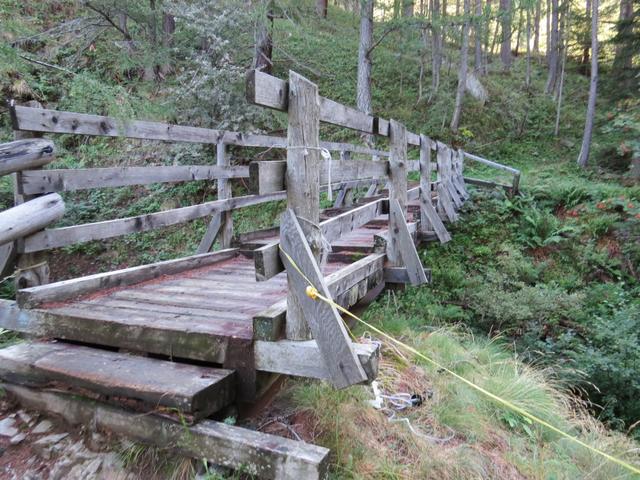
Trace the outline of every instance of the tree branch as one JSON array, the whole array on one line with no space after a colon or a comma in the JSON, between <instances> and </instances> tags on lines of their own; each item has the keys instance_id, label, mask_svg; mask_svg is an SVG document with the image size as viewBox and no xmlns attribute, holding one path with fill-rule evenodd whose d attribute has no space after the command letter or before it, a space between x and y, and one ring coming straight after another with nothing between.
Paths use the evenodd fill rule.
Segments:
<instances>
[{"instance_id":1,"label":"tree branch","mask_svg":"<svg viewBox=\"0 0 640 480\"><path fill-rule=\"evenodd\" d=\"M133 40L131 36L128 32L124 30L111 19L109 15L93 5L89 2L83 2L87 7L95 12L104 18L111 26L117 30L123 35L126 40L131 41Z\"/></svg>"}]
</instances>

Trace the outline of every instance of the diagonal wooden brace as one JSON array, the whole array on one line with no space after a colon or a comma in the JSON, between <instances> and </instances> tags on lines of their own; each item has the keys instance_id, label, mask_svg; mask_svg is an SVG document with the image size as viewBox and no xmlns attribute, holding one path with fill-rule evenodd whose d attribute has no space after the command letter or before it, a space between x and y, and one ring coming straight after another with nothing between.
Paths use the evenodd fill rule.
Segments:
<instances>
[{"instance_id":1,"label":"diagonal wooden brace","mask_svg":"<svg viewBox=\"0 0 640 480\"><path fill-rule=\"evenodd\" d=\"M288 273L289 283L288 288L295 296L302 310L303 315L311 330L325 364L332 385L336 388L344 388L367 380L367 376L359 361L338 311L334 306L320 300L310 298L306 292L309 280L322 296L331 299L331 295L325 283L324 278L314 257L298 220L292 209L288 209L282 214L280 227L281 247L287 255L282 254L281 257Z\"/></svg>"},{"instance_id":2,"label":"diagonal wooden brace","mask_svg":"<svg viewBox=\"0 0 640 480\"><path fill-rule=\"evenodd\" d=\"M399 256L406 269L410 282L414 285L429 283L409 230L401 205L397 199L390 199L389 204L389 229L390 237L387 245L388 251L391 250L391 258L395 258L395 264Z\"/></svg>"}]
</instances>

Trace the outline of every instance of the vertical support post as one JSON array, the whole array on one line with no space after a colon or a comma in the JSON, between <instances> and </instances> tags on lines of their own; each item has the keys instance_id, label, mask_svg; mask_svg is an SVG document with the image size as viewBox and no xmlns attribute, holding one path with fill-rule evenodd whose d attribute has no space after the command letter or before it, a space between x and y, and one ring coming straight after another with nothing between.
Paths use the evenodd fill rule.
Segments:
<instances>
[{"instance_id":1,"label":"vertical support post","mask_svg":"<svg viewBox=\"0 0 640 480\"><path fill-rule=\"evenodd\" d=\"M419 161L420 171L420 194L421 198L420 219L421 232L433 231L434 227L429 220L424 204L432 204L431 187L431 143L429 139L426 135L420 134L420 157Z\"/></svg>"},{"instance_id":2,"label":"vertical support post","mask_svg":"<svg viewBox=\"0 0 640 480\"><path fill-rule=\"evenodd\" d=\"M514 174L511 191L510 190L510 195L511 197L516 196L519 194L519 188L520 176L521 176L520 172L516 172L518 173L514 173Z\"/></svg>"},{"instance_id":3,"label":"vertical support post","mask_svg":"<svg viewBox=\"0 0 640 480\"><path fill-rule=\"evenodd\" d=\"M218 235L220 235L220 244L222 249L230 248L233 235L233 229L232 212L223 212L213 215L205 233L197 249L196 253L200 254L209 252L212 248ZM226 144L220 142L216 144L216 164L219 166L227 166L230 164L229 159L226 153ZM218 199L226 199L231 197L231 189L228 179L219 178L217 181Z\"/></svg>"},{"instance_id":4,"label":"vertical support post","mask_svg":"<svg viewBox=\"0 0 640 480\"><path fill-rule=\"evenodd\" d=\"M397 201L403 216L406 216L407 194L407 144L406 127L400 123L392 119L390 122L390 158L389 165L390 169L389 194L389 202ZM393 227L390 215L389 230L389 234L387 244L387 256L389 261L392 266L402 266L402 259L400 250L401 244L398 235L398 229Z\"/></svg>"},{"instance_id":5,"label":"vertical support post","mask_svg":"<svg viewBox=\"0 0 640 480\"><path fill-rule=\"evenodd\" d=\"M233 235L233 226L232 211L226 211L221 213L221 224L220 239L221 249L230 248ZM227 154L227 147L225 143L219 141L216 148L216 157L218 166L230 166L230 161L229 157ZM218 184L218 199L221 200L231 198L232 194L231 189L230 180L221 178L217 180Z\"/></svg>"},{"instance_id":6,"label":"vertical support post","mask_svg":"<svg viewBox=\"0 0 640 480\"><path fill-rule=\"evenodd\" d=\"M46 261L46 252L21 253L23 240L21 239L12 244L14 251L18 252L17 265L19 272L15 279L16 290L17 289L39 286L49 283L50 269ZM13 175L14 191L14 205L22 204L38 195L24 195L22 189L22 172L17 172ZM14 130L14 140L43 137L43 133L26 132ZM34 108L42 108L42 105L36 101L29 101L25 105Z\"/></svg>"},{"instance_id":7,"label":"vertical support post","mask_svg":"<svg viewBox=\"0 0 640 480\"><path fill-rule=\"evenodd\" d=\"M320 116L318 90L316 85L297 73L289 71L289 86L286 183L287 187L287 203L297 217L302 218L301 227L309 244L313 257L318 261L322 244L319 229L313 227L319 223L320 180L319 121ZM304 317L303 310L292 286L298 279L288 268L287 275L289 286L287 297L286 337L291 340L305 340L311 338L310 329ZM283 239L281 230L281 243Z\"/></svg>"}]
</instances>

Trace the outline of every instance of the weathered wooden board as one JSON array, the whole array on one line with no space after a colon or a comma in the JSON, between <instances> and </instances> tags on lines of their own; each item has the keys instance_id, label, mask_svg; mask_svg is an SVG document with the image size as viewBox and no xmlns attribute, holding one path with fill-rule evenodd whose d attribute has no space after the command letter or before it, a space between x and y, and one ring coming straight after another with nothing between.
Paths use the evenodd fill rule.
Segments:
<instances>
[{"instance_id":1,"label":"weathered wooden board","mask_svg":"<svg viewBox=\"0 0 640 480\"><path fill-rule=\"evenodd\" d=\"M42 193L137 185L145 185L155 183L182 182L200 180L206 180L236 178L245 178L249 176L249 168L244 166L191 165L189 166L161 166L73 169L45 170L29 170L22 172L22 189L25 194L38 194Z\"/></svg>"},{"instance_id":2,"label":"weathered wooden board","mask_svg":"<svg viewBox=\"0 0 640 480\"><path fill-rule=\"evenodd\" d=\"M437 187L438 199L438 204L442 209L445 213L450 222L456 222L459 218L456 212L448 191L442 183L438 183L436 189Z\"/></svg>"},{"instance_id":3,"label":"weathered wooden board","mask_svg":"<svg viewBox=\"0 0 640 480\"><path fill-rule=\"evenodd\" d=\"M12 242L39 231L43 229L63 216L65 211L65 203L57 192L47 195L32 199L4 211L0 212L0 245Z\"/></svg>"},{"instance_id":4,"label":"weathered wooden board","mask_svg":"<svg viewBox=\"0 0 640 480\"><path fill-rule=\"evenodd\" d=\"M2 144L0 144L0 176L45 165L53 161L55 149L52 141L40 138L35 138L31 139L24 139Z\"/></svg>"},{"instance_id":5,"label":"weathered wooden board","mask_svg":"<svg viewBox=\"0 0 640 480\"><path fill-rule=\"evenodd\" d=\"M501 164L497 162L492 161L476 155L471 154L465 151L462 151L463 155L467 158L474 161L491 167L497 169L504 170L515 175L516 174L520 174L520 171L518 169Z\"/></svg>"},{"instance_id":6,"label":"weathered wooden board","mask_svg":"<svg viewBox=\"0 0 640 480\"><path fill-rule=\"evenodd\" d=\"M389 161L390 177L390 185L389 196L390 200L398 200L403 211L406 211L407 197L407 146L406 141L407 135L407 131L405 126L394 120L390 120L390 157Z\"/></svg>"},{"instance_id":7,"label":"weathered wooden board","mask_svg":"<svg viewBox=\"0 0 640 480\"><path fill-rule=\"evenodd\" d=\"M88 401L75 395L35 390L11 384L2 384L3 388L16 398L24 408L48 412L60 416L73 425L89 425L98 430L105 430L162 448L174 449L181 454L198 459L206 458L212 462L230 468L235 468L262 478L284 480L320 480L325 479L328 471L329 453L328 449L218 422L207 420L191 426L153 415L138 415L100 402Z\"/></svg>"},{"instance_id":8,"label":"weathered wooden board","mask_svg":"<svg viewBox=\"0 0 640 480\"><path fill-rule=\"evenodd\" d=\"M207 202L201 204L158 212L144 215L46 230L35 234L25 239L22 252L27 253L61 247L72 244L110 238L160 228L185 222L214 214L252 205L273 201L281 200L286 197L286 192L278 192L266 195L251 195Z\"/></svg>"},{"instance_id":9,"label":"weathered wooden board","mask_svg":"<svg viewBox=\"0 0 640 480\"><path fill-rule=\"evenodd\" d=\"M337 388L343 388L347 386L365 381L367 377L351 347L351 342L338 312L334 306L324 302L311 299L306 293L307 281L300 272L306 276L324 297L330 298L330 293L327 287L295 215L291 209L287 209L281 219L281 241L283 250L291 257L291 261L295 262L297 269L285 255L283 261L287 267L289 282L289 291L295 295L320 350L333 385Z\"/></svg>"},{"instance_id":10,"label":"weathered wooden board","mask_svg":"<svg viewBox=\"0 0 640 480\"><path fill-rule=\"evenodd\" d=\"M281 340L276 342L258 341L254 342L254 350L256 366L258 370L289 375L326 380L330 380L330 376L320 354L317 344L314 340L308 341L297 341ZM373 381L377 377L379 356L379 346L372 344L351 343L353 348L367 376L367 382Z\"/></svg>"},{"instance_id":11,"label":"weathered wooden board","mask_svg":"<svg viewBox=\"0 0 640 480\"><path fill-rule=\"evenodd\" d=\"M416 285L427 283L427 278L407 224L400 202L396 199L390 199L390 224L391 240L388 244L387 249L388 252L390 246L395 244L394 249L394 255L398 255L406 268L411 284ZM398 266L400 262L394 263L390 257L393 266Z\"/></svg>"},{"instance_id":12,"label":"weathered wooden board","mask_svg":"<svg viewBox=\"0 0 640 480\"><path fill-rule=\"evenodd\" d=\"M406 267L385 267L383 276L385 283L396 283L405 284L412 283L410 278ZM427 283L431 283L431 270L424 267L424 274L427 279Z\"/></svg>"},{"instance_id":13,"label":"weathered wooden board","mask_svg":"<svg viewBox=\"0 0 640 480\"><path fill-rule=\"evenodd\" d=\"M492 181L480 179L469 177L464 177L463 179L465 183L478 186L490 188L501 188L509 191L512 187L511 185L504 184Z\"/></svg>"},{"instance_id":14,"label":"weathered wooden board","mask_svg":"<svg viewBox=\"0 0 640 480\"><path fill-rule=\"evenodd\" d=\"M0 376L3 380L21 384L45 386L53 382L77 388L85 389L111 397L116 396L140 400L152 407L163 406L201 417L206 417L231 403L235 396L234 373L228 370L182 364L127 354L55 342L19 344L0 350Z\"/></svg>"},{"instance_id":15,"label":"weathered wooden board","mask_svg":"<svg viewBox=\"0 0 640 480\"><path fill-rule=\"evenodd\" d=\"M228 249L226 250L166 261L109 272L91 275L40 286L19 290L16 296L18 305L25 308L30 308L45 302L62 301L89 293L112 288L130 285L167 275L173 274L213 264L234 257L238 254L238 249Z\"/></svg>"}]
</instances>

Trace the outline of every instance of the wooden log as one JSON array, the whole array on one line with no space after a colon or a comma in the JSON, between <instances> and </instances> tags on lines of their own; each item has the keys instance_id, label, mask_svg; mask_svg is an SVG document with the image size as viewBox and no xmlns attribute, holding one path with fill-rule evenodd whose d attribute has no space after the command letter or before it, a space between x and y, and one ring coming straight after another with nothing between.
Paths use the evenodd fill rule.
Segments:
<instances>
[{"instance_id":1,"label":"wooden log","mask_svg":"<svg viewBox=\"0 0 640 480\"><path fill-rule=\"evenodd\" d=\"M276 342L258 341L254 342L254 350L256 369L263 371L295 376L325 380L330 380L330 375L323 361L317 344L314 340L306 341L299 341L281 340ZM366 384L377 378L379 357L379 346L372 344L351 343L353 348L367 376Z\"/></svg>"},{"instance_id":2,"label":"wooden log","mask_svg":"<svg viewBox=\"0 0 640 480\"><path fill-rule=\"evenodd\" d=\"M33 138L13 141L8 143L0 144L0 176L6 175L10 173L26 170L45 165L54 160L55 148L53 142L49 140L40 138Z\"/></svg>"},{"instance_id":3,"label":"wooden log","mask_svg":"<svg viewBox=\"0 0 640 480\"><path fill-rule=\"evenodd\" d=\"M208 202L202 204L168 210L156 213L105 221L47 230L35 234L25 239L23 249L25 253L57 248L77 243L116 237L133 233L151 230L181 223L237 208L285 199L286 192L277 192L267 195L252 195Z\"/></svg>"},{"instance_id":4,"label":"wooden log","mask_svg":"<svg viewBox=\"0 0 640 480\"><path fill-rule=\"evenodd\" d=\"M51 284L23 289L18 291L16 297L19 306L23 308L31 308L46 302L59 302L97 291L134 284L166 275L175 274L192 269L209 265L237 256L238 249L229 249L213 253L209 253L134 267L62 281Z\"/></svg>"},{"instance_id":5,"label":"wooden log","mask_svg":"<svg viewBox=\"0 0 640 480\"><path fill-rule=\"evenodd\" d=\"M24 408L48 412L59 416L72 425L89 425L98 430L105 430L162 448L174 450L183 455L198 459L206 459L216 464L237 469L260 478L284 480L296 480L300 479L319 480L326 478L330 453L328 449L218 422L206 420L192 426L154 415L140 415L98 402L87 400L76 395L36 390L10 384L2 384L3 388L11 394Z\"/></svg>"},{"instance_id":6,"label":"wooden log","mask_svg":"<svg viewBox=\"0 0 640 480\"><path fill-rule=\"evenodd\" d=\"M65 211L65 205L60 195L54 193L33 199L4 211L0 212L0 245L2 245L22 238L43 229L63 216Z\"/></svg>"},{"instance_id":7,"label":"wooden log","mask_svg":"<svg viewBox=\"0 0 640 480\"><path fill-rule=\"evenodd\" d=\"M289 295L288 299L287 326L290 322L291 306L291 298L295 298L303 314L303 318L309 326L318 345L332 384L336 388L342 388L365 381L367 376L351 346L351 342L341 318L335 306L309 297L306 292L309 280L324 298L332 298L303 232L292 209L287 209L281 218L281 239L282 247L289 257L283 255L283 261L287 267Z\"/></svg>"},{"instance_id":8,"label":"wooden log","mask_svg":"<svg viewBox=\"0 0 640 480\"><path fill-rule=\"evenodd\" d=\"M392 251L394 256L387 255L392 266L400 266L401 262L406 268L411 284L416 285L427 283L427 279L420 259L407 224L400 202L396 199L390 199L389 208L390 226L389 231L393 233L390 236L391 241L387 244L387 252Z\"/></svg>"},{"instance_id":9,"label":"wooden log","mask_svg":"<svg viewBox=\"0 0 640 480\"><path fill-rule=\"evenodd\" d=\"M319 223L320 179L321 162L319 148L320 111L317 86L302 76L290 71L289 76L288 101L288 140L286 177L287 193L287 206L293 211L292 215L303 218L305 225L303 231L314 259L318 259L321 253L322 243L319 231L313 227ZM289 287L288 296L288 320L286 326L287 338L291 340L300 340L311 339L309 325L305 320L299 296ZM289 286L292 282L291 272L288 273ZM281 241L284 233L281 225Z\"/></svg>"},{"instance_id":10,"label":"wooden log","mask_svg":"<svg viewBox=\"0 0 640 480\"><path fill-rule=\"evenodd\" d=\"M398 200L403 211L406 212L407 196L407 152L406 129L402 124L394 120L390 120L390 158L389 162L390 180L389 200Z\"/></svg>"},{"instance_id":11,"label":"wooden log","mask_svg":"<svg viewBox=\"0 0 640 480\"><path fill-rule=\"evenodd\" d=\"M36 194L52 192L81 190L97 188L116 187L135 185L145 185L155 183L184 182L188 181L236 178L245 178L249 176L249 168L242 166L224 166L194 165L192 166L168 166L122 167L78 169L43 170L26 171L22 173L22 186L24 194Z\"/></svg>"}]
</instances>

